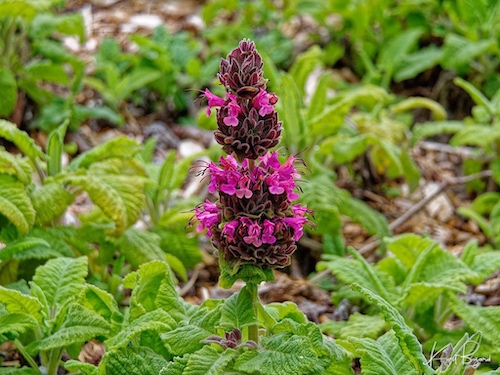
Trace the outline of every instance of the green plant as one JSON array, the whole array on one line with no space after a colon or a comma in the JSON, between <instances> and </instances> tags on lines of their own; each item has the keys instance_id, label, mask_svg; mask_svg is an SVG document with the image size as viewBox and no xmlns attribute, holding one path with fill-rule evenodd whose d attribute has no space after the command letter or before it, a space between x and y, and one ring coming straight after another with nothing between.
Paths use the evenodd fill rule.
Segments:
<instances>
[{"instance_id":1,"label":"green plant","mask_svg":"<svg viewBox=\"0 0 500 375\"><path fill-rule=\"evenodd\" d=\"M469 82L457 77L454 81L456 85L465 90L476 104L472 109L472 115L461 121L442 121L425 123L415 127L413 135L415 143L422 138L429 137L440 134L452 134L449 144L453 146L472 146L474 155L464 160L464 173L470 174L487 169L491 169L494 182L498 185L500 180L500 90L490 99ZM500 208L498 192L486 191L487 187L484 181L477 181L466 186L471 190L480 194L469 207L461 207L457 210L461 215L475 220L480 226L485 235L491 239L497 246L500 242L499 217ZM489 217L488 221L485 217Z\"/></svg>"},{"instance_id":2,"label":"green plant","mask_svg":"<svg viewBox=\"0 0 500 375\"><path fill-rule=\"evenodd\" d=\"M111 121L116 121L116 117L107 108L91 108L74 103L75 97L81 91L85 65L79 58L66 50L60 40L60 36L77 36L82 43L84 36L84 28L82 16L78 14L57 14L52 10L59 1L37 1L25 0L13 2L5 0L0 2L0 53L2 57L0 61L0 80L2 84L2 97L0 101L0 116L5 117L11 116L18 122L22 122L26 103L26 95L37 104L36 118L32 125L40 128L48 133L65 120L70 119L70 128L74 129L84 120L90 117L97 118L105 118ZM53 87L58 87L65 95L54 94Z\"/></svg>"},{"instance_id":3,"label":"green plant","mask_svg":"<svg viewBox=\"0 0 500 375\"><path fill-rule=\"evenodd\" d=\"M78 156L63 168L61 164L63 141L67 123L50 133L47 144L47 152L43 153L28 135L7 121L0 121L0 136L14 143L25 156L15 156L4 150L0 150L2 186L0 190L0 218L1 224L0 238L6 246L0 253L0 278L5 285L16 281L18 277L29 279L41 260L61 256L89 255L92 275L104 282L113 293L117 293L124 260L134 267L151 260L168 258L175 270L184 277L186 267L173 254L166 255L161 246L161 237L153 232L141 231L132 227L140 217L145 206L146 192L149 186L155 186L147 176L144 163L137 158L142 148L136 141L126 137L116 137ZM85 193L94 204L88 206L88 210L75 219L81 223L77 226L65 224L64 214L75 198ZM199 250L192 249L192 258L186 256L190 267L199 257ZM36 171L39 175L39 181L33 180L32 175ZM114 264L112 271L108 269L107 264ZM116 250L120 256L116 257Z\"/></svg>"},{"instance_id":4,"label":"green plant","mask_svg":"<svg viewBox=\"0 0 500 375\"><path fill-rule=\"evenodd\" d=\"M349 286L353 283L358 284L404 316L410 328L429 352L435 342L438 348L451 342L455 343L466 333L481 332L483 339L482 347L478 354L493 357L497 362L500 358L500 353L492 348L500 335L500 328L494 314L498 312L498 308L470 306L456 295L467 292L467 284L478 285L500 266L500 253L478 248L475 243L469 243L459 260L432 240L409 234L386 240L386 245L390 255L380 261L375 265L370 264L353 249L348 250L353 259L330 255L325 255L325 261L318 264L318 269L329 269L340 282L334 301L338 303L344 298L359 302L360 294L352 292ZM345 339L352 335L363 337L377 336L387 328L380 322L380 318L352 315L348 322L337 322L325 323L324 330ZM454 313L463 320L464 325L452 331L445 328L445 324ZM385 314L379 303L374 303L372 297L368 302ZM375 312L369 309L370 315Z\"/></svg>"}]
</instances>

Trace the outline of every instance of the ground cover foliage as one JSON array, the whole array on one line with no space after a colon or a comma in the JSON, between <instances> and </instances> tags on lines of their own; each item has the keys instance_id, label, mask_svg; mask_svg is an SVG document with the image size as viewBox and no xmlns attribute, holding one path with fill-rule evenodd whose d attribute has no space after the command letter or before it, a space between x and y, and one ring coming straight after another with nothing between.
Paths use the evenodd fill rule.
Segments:
<instances>
[{"instance_id":1,"label":"ground cover foliage","mask_svg":"<svg viewBox=\"0 0 500 375\"><path fill-rule=\"evenodd\" d=\"M396 374L498 374L500 361L500 190L500 78L499 73L500 4L493 0L268 1L238 1L172 2L108 1L83 2L76 0L0 0L0 374ZM304 162L292 197L312 211L311 221L299 242L291 266L281 270L292 284L301 282L330 296L320 320L297 300L266 303L256 287L264 279L266 289L281 282L271 268L221 259L223 287L237 286L223 295L215 293L219 273L213 247L191 222L202 201L219 197L200 171L226 154L210 140L222 120L210 108L252 100L262 86L238 90L239 102L227 94L217 78L221 60L244 39L253 40L262 58L265 82L270 93L256 108L264 117L276 110L283 127L277 153L282 164L291 156ZM452 187L455 206L445 225L473 228L466 239L452 245L415 224L401 227ZM126 9L160 14L164 24L154 27L141 25L126 32L96 37L97 23ZM459 158L450 175L429 174L418 152L424 143ZM398 216L392 208L402 198L414 203ZM197 146L187 154L179 144L187 140ZM425 193L427 183L437 181L437 191ZM291 211L278 211L280 215L291 221ZM280 219L267 212L274 228ZM348 229L355 227L359 238L354 239ZM375 196L385 207L366 199ZM88 9L97 18L89 24Z\"/></svg>"}]
</instances>

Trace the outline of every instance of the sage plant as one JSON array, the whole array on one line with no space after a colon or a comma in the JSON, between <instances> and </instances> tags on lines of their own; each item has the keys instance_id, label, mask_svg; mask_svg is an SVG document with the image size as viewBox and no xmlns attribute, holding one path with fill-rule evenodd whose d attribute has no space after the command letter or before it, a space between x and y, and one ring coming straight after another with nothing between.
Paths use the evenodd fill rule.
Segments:
<instances>
[{"instance_id":1,"label":"sage plant","mask_svg":"<svg viewBox=\"0 0 500 375\"><path fill-rule=\"evenodd\" d=\"M227 91L226 98L218 97L206 89L202 95L208 100L207 116L216 106L217 129L214 137L228 155L217 163L209 162L205 170L210 180L207 190L218 197L215 203L207 200L195 209L195 215L199 223L197 231L204 231L218 250L221 269L220 286L229 287L238 279L245 281L254 305L258 303L257 286L261 281L273 279L272 269L290 265L292 255L297 249L296 243L303 234L303 226L308 223L307 215L311 212L305 206L293 203L298 199L297 180L300 176L296 168L300 161L293 155L280 164L278 152L269 150L279 144L282 126L274 107L278 99L274 93L268 92L262 70L263 62L252 41L244 40L221 63L218 78ZM258 338L256 331L248 337L256 342Z\"/></svg>"}]
</instances>

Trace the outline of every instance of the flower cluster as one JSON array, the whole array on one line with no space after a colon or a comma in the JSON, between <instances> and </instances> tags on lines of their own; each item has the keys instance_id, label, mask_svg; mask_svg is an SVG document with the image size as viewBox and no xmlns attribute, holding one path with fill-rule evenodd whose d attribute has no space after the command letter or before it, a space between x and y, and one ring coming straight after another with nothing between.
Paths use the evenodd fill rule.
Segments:
<instances>
[{"instance_id":1,"label":"flower cluster","mask_svg":"<svg viewBox=\"0 0 500 375\"><path fill-rule=\"evenodd\" d=\"M215 138L228 154L217 163L209 162L205 170L210 179L208 189L211 194L218 195L216 203L207 200L195 209L195 215L199 223L197 230L205 232L219 252L221 261L233 267L243 264L253 264L268 268L283 267L289 265L298 240L302 237L304 225L308 223L307 216L310 212L305 206L292 203L299 198L296 181L300 176L296 169L297 159L292 155L284 163L280 163L277 152L268 151L279 143L282 127L274 107L278 100L276 95L267 91L262 69L263 63L252 42L244 40L221 63L218 78L227 91L225 99L215 95L207 89L202 94L208 100L207 116L215 106L218 128L215 132Z\"/></svg>"},{"instance_id":2,"label":"flower cluster","mask_svg":"<svg viewBox=\"0 0 500 375\"><path fill-rule=\"evenodd\" d=\"M196 216L200 223L197 228L199 232L206 230L213 243L224 255L224 260L233 263L253 263L270 267L283 267L290 264L292 254L296 249L295 242L303 236L303 227L307 220L306 215L309 211L306 207L291 203L299 197L295 191L296 183L295 179L300 176L295 167L295 157L291 155L285 163L280 164L276 151L259 158L251 169L246 159L240 164L231 155L221 158L219 164L209 163L207 169L210 175L209 193L219 192L219 200L217 204L207 201L195 209Z\"/></svg>"},{"instance_id":3,"label":"flower cluster","mask_svg":"<svg viewBox=\"0 0 500 375\"><path fill-rule=\"evenodd\" d=\"M225 152L232 154L240 161L246 158L253 159L266 154L268 150L278 144L281 136L282 124L278 121L274 106L278 100L276 95L266 91L266 81L262 77L262 61L253 43L245 40L240 43L239 47L234 50L221 62L219 78L228 91L225 99L217 96L206 89L202 95L208 100L207 116L211 114L211 107L217 107L217 121L218 127L215 133L215 140L222 145Z\"/></svg>"}]
</instances>

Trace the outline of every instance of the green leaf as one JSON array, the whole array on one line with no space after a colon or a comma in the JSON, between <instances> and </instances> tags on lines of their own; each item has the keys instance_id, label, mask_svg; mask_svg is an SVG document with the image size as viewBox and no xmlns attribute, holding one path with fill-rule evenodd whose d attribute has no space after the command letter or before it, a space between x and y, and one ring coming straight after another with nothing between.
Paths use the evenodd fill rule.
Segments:
<instances>
[{"instance_id":1,"label":"green leaf","mask_svg":"<svg viewBox=\"0 0 500 375\"><path fill-rule=\"evenodd\" d=\"M159 309L153 311L146 313L135 319L119 331L119 333L105 341L105 345L109 350L128 346L130 342L140 335L142 332L149 331L153 331L160 335L163 333L173 330L177 325L177 323L167 311Z\"/></svg>"},{"instance_id":2,"label":"green leaf","mask_svg":"<svg viewBox=\"0 0 500 375\"><path fill-rule=\"evenodd\" d=\"M500 138L500 124L497 124L491 127L483 125L468 125L461 128L450 140L450 145L455 146L467 145L483 147L487 150L491 150L494 142Z\"/></svg>"},{"instance_id":3,"label":"green leaf","mask_svg":"<svg viewBox=\"0 0 500 375\"><path fill-rule=\"evenodd\" d=\"M140 152L141 147L136 140L123 136L118 136L100 145L96 146L81 154L71 162L69 166L70 170L75 170L79 168L88 168L93 163L104 160L114 158L124 158L126 159L131 158Z\"/></svg>"},{"instance_id":4,"label":"green leaf","mask_svg":"<svg viewBox=\"0 0 500 375\"><path fill-rule=\"evenodd\" d=\"M364 259L360 259L361 255L357 255L355 259L349 259L332 255L325 255L324 257L325 261L320 263L317 270L321 270L325 268L329 269L338 279L347 284L356 283L371 291L380 295L385 299L389 301L393 301L396 294L395 286L392 280L388 277L382 280L383 274L377 274L377 270L370 265ZM351 255L355 252L351 250Z\"/></svg>"},{"instance_id":5,"label":"green leaf","mask_svg":"<svg viewBox=\"0 0 500 375\"><path fill-rule=\"evenodd\" d=\"M4 117L8 117L13 111L16 105L17 101L17 85L15 77L11 70L4 67L0 68L0 87L2 87L2 94L0 97L0 116ZM1 10L1 3L0 8Z\"/></svg>"},{"instance_id":6,"label":"green leaf","mask_svg":"<svg viewBox=\"0 0 500 375\"><path fill-rule=\"evenodd\" d=\"M450 302L450 306L454 313L464 321L472 332L480 332L485 340L493 344L500 342L500 307L497 306L483 307L469 305L463 300L453 294L449 294Z\"/></svg>"},{"instance_id":7,"label":"green leaf","mask_svg":"<svg viewBox=\"0 0 500 375\"><path fill-rule=\"evenodd\" d=\"M412 140L412 144L414 145L423 138L427 138L442 134L454 134L465 127L464 123L461 121L437 121L435 122L427 122L423 124L416 124L413 129Z\"/></svg>"},{"instance_id":8,"label":"green leaf","mask_svg":"<svg viewBox=\"0 0 500 375\"><path fill-rule=\"evenodd\" d=\"M404 56L401 63L396 68L394 76L394 80L398 82L413 78L414 78L419 74L437 65L441 60L444 53L442 49L433 45L431 45L426 47L422 48L415 52Z\"/></svg>"},{"instance_id":9,"label":"green leaf","mask_svg":"<svg viewBox=\"0 0 500 375\"><path fill-rule=\"evenodd\" d=\"M80 374L87 375L98 375L98 368L92 364L70 359L64 363L64 368L72 373L76 373L79 372Z\"/></svg>"},{"instance_id":10,"label":"green leaf","mask_svg":"<svg viewBox=\"0 0 500 375\"><path fill-rule=\"evenodd\" d=\"M7 220L13 224L21 235L27 234L29 230L34 223L36 214L34 209L23 184L15 179L14 177L6 175L0 175L0 214L4 216Z\"/></svg>"},{"instance_id":11,"label":"green leaf","mask_svg":"<svg viewBox=\"0 0 500 375\"><path fill-rule=\"evenodd\" d=\"M302 375L307 373L312 367L316 365L318 358L316 354L309 345L306 337L296 336L291 336L287 333L281 333L262 340L263 349L256 351L248 351L240 355L236 360L234 367L237 370L249 374L258 373L262 375Z\"/></svg>"},{"instance_id":12,"label":"green leaf","mask_svg":"<svg viewBox=\"0 0 500 375\"><path fill-rule=\"evenodd\" d=\"M431 99L423 97L410 97L403 100L396 104L389 107L391 111L396 114L406 112L413 110L417 108L424 108L430 110L436 122L437 121L443 121L447 119L447 114L445 108L439 103Z\"/></svg>"},{"instance_id":13,"label":"green leaf","mask_svg":"<svg viewBox=\"0 0 500 375\"><path fill-rule=\"evenodd\" d=\"M32 329L38 326L37 321L33 316L21 313L13 313L9 314L0 316L0 335L6 334L16 337L30 329Z\"/></svg>"},{"instance_id":14,"label":"green leaf","mask_svg":"<svg viewBox=\"0 0 500 375\"><path fill-rule=\"evenodd\" d=\"M69 80L68 75L65 70L63 64L56 64L46 60L41 61L35 61L25 66L25 74L29 75L30 79L37 81L44 81L51 82L63 85L69 85Z\"/></svg>"},{"instance_id":15,"label":"green leaf","mask_svg":"<svg viewBox=\"0 0 500 375\"><path fill-rule=\"evenodd\" d=\"M331 78L331 74L328 72L324 72L321 76L318 81L317 86L311 98L306 117L307 120L310 120L315 117L322 113L325 108L326 103L327 95L328 84Z\"/></svg>"},{"instance_id":16,"label":"green leaf","mask_svg":"<svg viewBox=\"0 0 500 375\"><path fill-rule=\"evenodd\" d=\"M0 286L0 303L4 305L5 309L11 314L23 314L31 316L38 322L40 323L43 317L41 312L43 307L38 299L15 290L10 289Z\"/></svg>"},{"instance_id":17,"label":"green leaf","mask_svg":"<svg viewBox=\"0 0 500 375\"><path fill-rule=\"evenodd\" d=\"M61 306L79 294L85 284L85 279L88 272L88 262L87 257L82 257L78 258L59 258L49 260L45 265L38 267L32 281L42 289L49 306Z\"/></svg>"},{"instance_id":18,"label":"green leaf","mask_svg":"<svg viewBox=\"0 0 500 375\"><path fill-rule=\"evenodd\" d=\"M400 303L404 306L402 307L414 306L418 304L433 304L438 297L448 291L456 293L464 293L467 289L465 284L460 285L455 283L448 284L438 283L414 282L405 290Z\"/></svg>"},{"instance_id":19,"label":"green leaf","mask_svg":"<svg viewBox=\"0 0 500 375\"><path fill-rule=\"evenodd\" d=\"M132 320L147 312L162 308L169 312L172 317L177 321L182 321L185 317L185 311L183 302L176 290L168 263L159 261L153 261L143 265L135 272L129 274L123 281L124 286L133 289L130 302L130 316Z\"/></svg>"},{"instance_id":20,"label":"green leaf","mask_svg":"<svg viewBox=\"0 0 500 375\"><path fill-rule=\"evenodd\" d=\"M15 241L9 243L0 253L0 260L17 259L21 260L32 259L44 259L56 257L62 255L56 250L51 248L50 244L46 241L40 238L26 236L28 237L23 237Z\"/></svg>"},{"instance_id":21,"label":"green leaf","mask_svg":"<svg viewBox=\"0 0 500 375\"><path fill-rule=\"evenodd\" d=\"M431 239L422 237L415 234L406 234L384 239L384 241L389 251L393 253L402 263L408 270L414 265L417 259L422 252L434 243Z\"/></svg>"},{"instance_id":22,"label":"green leaf","mask_svg":"<svg viewBox=\"0 0 500 375\"><path fill-rule=\"evenodd\" d=\"M305 93L305 84L307 79L312 72L317 66L322 64L321 59L323 52L319 46L314 45L306 51L298 55L290 69L290 74L296 84L302 95L306 94Z\"/></svg>"},{"instance_id":23,"label":"green leaf","mask_svg":"<svg viewBox=\"0 0 500 375\"><path fill-rule=\"evenodd\" d=\"M494 242L497 246L500 244L500 202L496 203L492 210L490 215L490 219L491 237L493 238Z\"/></svg>"},{"instance_id":24,"label":"green leaf","mask_svg":"<svg viewBox=\"0 0 500 375\"><path fill-rule=\"evenodd\" d=\"M59 329L51 335L39 341L31 343L27 348L29 352L34 354L40 351L46 351L57 348L65 348L73 344L80 344L97 337L106 337L109 333L112 325L95 312L75 303L69 305L65 321Z\"/></svg>"},{"instance_id":25,"label":"green leaf","mask_svg":"<svg viewBox=\"0 0 500 375\"><path fill-rule=\"evenodd\" d=\"M29 137L28 133L18 129L16 125L12 123L5 120L0 119L0 137L5 139L13 143L18 147L21 152L32 160L39 158L43 160L45 159L45 155L42 151L39 146L36 145L33 139Z\"/></svg>"},{"instance_id":26,"label":"green leaf","mask_svg":"<svg viewBox=\"0 0 500 375\"><path fill-rule=\"evenodd\" d=\"M201 342L213 333L200 327L189 324L177 328L169 332L162 334L161 338L165 345L167 346L170 353L177 356L181 356L188 353L192 353L202 348L202 346L205 344Z\"/></svg>"},{"instance_id":27,"label":"green leaf","mask_svg":"<svg viewBox=\"0 0 500 375\"><path fill-rule=\"evenodd\" d=\"M65 121L65 122L51 132L49 135L47 143L47 154L49 157L47 161L47 169L49 176L54 176L61 172L61 161L64 143L64 137L66 133L67 128L69 124L69 121Z\"/></svg>"},{"instance_id":28,"label":"green leaf","mask_svg":"<svg viewBox=\"0 0 500 375\"><path fill-rule=\"evenodd\" d=\"M19 155L15 155L4 150L0 148L0 173L10 175L14 177L18 180L24 185L29 185L32 181L32 176L33 170L27 159Z\"/></svg>"},{"instance_id":29,"label":"green leaf","mask_svg":"<svg viewBox=\"0 0 500 375\"><path fill-rule=\"evenodd\" d=\"M269 303L264 306L265 311L273 318L277 321L281 321L287 319L293 320L293 321L304 324L308 321L307 318L294 302L286 301L281 303Z\"/></svg>"},{"instance_id":30,"label":"green leaf","mask_svg":"<svg viewBox=\"0 0 500 375\"><path fill-rule=\"evenodd\" d=\"M413 334L411 330L406 324L404 319L396 309L386 301L381 298L370 291L357 284L352 284L353 289L361 293L367 302L375 305L380 308L382 313L395 332L397 338L403 354L410 360L413 366L419 374L422 373L426 375L430 375L434 374L433 369L428 365L425 357L422 352L422 348L418 340Z\"/></svg>"},{"instance_id":31,"label":"green leaf","mask_svg":"<svg viewBox=\"0 0 500 375\"><path fill-rule=\"evenodd\" d=\"M372 339L361 339L353 338L349 341L353 342L357 352L360 356L361 366L361 373L364 375L399 375L403 374L414 375L418 375L421 373L414 366L412 362L405 354L394 331L392 329L376 341Z\"/></svg>"},{"instance_id":32,"label":"green leaf","mask_svg":"<svg viewBox=\"0 0 500 375\"><path fill-rule=\"evenodd\" d=\"M123 321L123 316L119 309L116 301L111 294L91 284L86 284L84 288L81 291L76 301L84 307L97 313L105 319L106 321L111 323L111 334L116 334L121 329L121 325Z\"/></svg>"},{"instance_id":33,"label":"green leaf","mask_svg":"<svg viewBox=\"0 0 500 375\"><path fill-rule=\"evenodd\" d=\"M108 183L96 176L92 175L63 175L58 180L60 183L67 184L74 186L79 186L85 190L94 204L98 206L103 212L107 216L115 223L115 229L109 234L114 235L118 235L124 232L127 227L127 211L125 203L117 190L116 190Z\"/></svg>"},{"instance_id":34,"label":"green leaf","mask_svg":"<svg viewBox=\"0 0 500 375\"><path fill-rule=\"evenodd\" d=\"M166 260L166 255L159 246L161 238L154 233L133 228L129 228L123 233L118 243L119 252L124 255L128 262L130 262L132 266L137 267L144 263L155 260Z\"/></svg>"},{"instance_id":35,"label":"green leaf","mask_svg":"<svg viewBox=\"0 0 500 375\"><path fill-rule=\"evenodd\" d=\"M98 375L117 374L141 375L150 374L159 374L162 369L168 364L167 360L155 353L152 349L145 347L124 347L119 349L107 352L103 357L99 367Z\"/></svg>"},{"instance_id":36,"label":"green leaf","mask_svg":"<svg viewBox=\"0 0 500 375\"><path fill-rule=\"evenodd\" d=\"M366 151L368 143L368 140L365 135L347 136L349 135L336 135L338 136L331 137L322 142L320 148L322 154L329 155L331 154L335 162L339 164L343 164L351 162Z\"/></svg>"},{"instance_id":37,"label":"green leaf","mask_svg":"<svg viewBox=\"0 0 500 375\"><path fill-rule=\"evenodd\" d=\"M36 186L36 188L32 190L31 195L32 204L36 212L35 224L42 225L48 223L56 219L62 215L73 201L75 197L65 189L57 182L51 182L47 181L43 186Z\"/></svg>"},{"instance_id":38,"label":"green leaf","mask_svg":"<svg viewBox=\"0 0 500 375\"><path fill-rule=\"evenodd\" d=\"M202 254L200 250L199 241L197 237L193 236L186 236L185 223L189 221L188 219L178 224L174 224L167 227L160 226L149 229L161 237L161 241L160 246L165 253L170 254L180 260L186 268L193 268L194 266L202 261ZM172 268L177 272L177 271L172 264ZM163 225L163 219L160 224Z\"/></svg>"},{"instance_id":39,"label":"green leaf","mask_svg":"<svg viewBox=\"0 0 500 375\"><path fill-rule=\"evenodd\" d=\"M216 375L222 375L226 374L226 369L231 362L237 357L237 352L231 349L227 349L221 353L212 347L206 346L200 350L190 355L182 375L203 375L207 374Z\"/></svg>"},{"instance_id":40,"label":"green leaf","mask_svg":"<svg viewBox=\"0 0 500 375\"><path fill-rule=\"evenodd\" d=\"M376 339L380 334L387 330L387 323L381 316L377 315L372 316L370 315L366 315L356 312L350 316L347 325L346 325L340 329L339 336L341 338L348 339L349 337L366 338Z\"/></svg>"},{"instance_id":41,"label":"green leaf","mask_svg":"<svg viewBox=\"0 0 500 375\"><path fill-rule=\"evenodd\" d=\"M254 323L256 318L254 309L252 303L252 299L246 286L236 293L235 293L225 301L222 310L221 320L220 325L229 329L236 328L241 329L246 326Z\"/></svg>"},{"instance_id":42,"label":"green leaf","mask_svg":"<svg viewBox=\"0 0 500 375\"><path fill-rule=\"evenodd\" d=\"M282 76L280 88L281 92L280 96L283 110L280 114L282 114L284 123L286 125L284 133L284 141L288 148L290 153L296 153L304 147L306 143L306 136L305 121L301 111L302 99L298 88L291 76L286 74Z\"/></svg>"},{"instance_id":43,"label":"green leaf","mask_svg":"<svg viewBox=\"0 0 500 375\"><path fill-rule=\"evenodd\" d=\"M464 73L468 71L471 62L477 57L489 52L493 52L496 46L496 40L493 38L479 40L475 42L471 41L464 37L453 33L447 33L444 40L443 53L441 64L445 69L451 69L456 71L459 73Z\"/></svg>"},{"instance_id":44,"label":"green leaf","mask_svg":"<svg viewBox=\"0 0 500 375\"><path fill-rule=\"evenodd\" d=\"M491 250L493 251L486 251L476 255L470 266L471 269L479 274L480 274L480 278L485 279L491 275L494 272L500 268L500 252Z\"/></svg>"}]
</instances>

